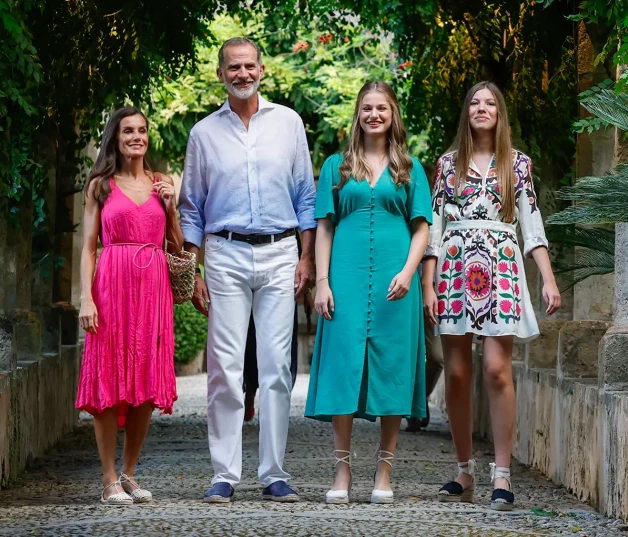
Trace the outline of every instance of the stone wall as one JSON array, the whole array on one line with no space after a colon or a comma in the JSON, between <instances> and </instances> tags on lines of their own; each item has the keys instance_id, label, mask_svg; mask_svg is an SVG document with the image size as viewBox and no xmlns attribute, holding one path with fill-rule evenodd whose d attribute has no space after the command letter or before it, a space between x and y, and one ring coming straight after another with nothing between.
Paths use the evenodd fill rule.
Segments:
<instances>
[{"instance_id":1,"label":"stone wall","mask_svg":"<svg viewBox=\"0 0 628 537\"><path fill-rule=\"evenodd\" d=\"M41 330L36 315L13 316L10 323L4 322L4 329L8 341L10 358L0 365L0 487L4 488L23 470L29 460L42 454L78 424L78 413L74 407L82 350L78 337L78 326L76 310L66 304L53 307L52 325L56 327L57 344L55 352L41 353Z\"/></svg>"}]
</instances>

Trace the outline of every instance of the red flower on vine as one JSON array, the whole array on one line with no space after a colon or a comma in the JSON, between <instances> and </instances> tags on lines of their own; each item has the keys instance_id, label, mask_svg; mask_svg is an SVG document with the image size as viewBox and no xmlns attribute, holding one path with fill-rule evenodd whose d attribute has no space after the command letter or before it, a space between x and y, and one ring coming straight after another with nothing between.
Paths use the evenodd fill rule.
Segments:
<instances>
[{"instance_id":1,"label":"red flower on vine","mask_svg":"<svg viewBox=\"0 0 628 537\"><path fill-rule=\"evenodd\" d=\"M294 52L297 52L301 50L305 51L309 48L309 44L306 42L302 41L298 41L292 48Z\"/></svg>"}]
</instances>

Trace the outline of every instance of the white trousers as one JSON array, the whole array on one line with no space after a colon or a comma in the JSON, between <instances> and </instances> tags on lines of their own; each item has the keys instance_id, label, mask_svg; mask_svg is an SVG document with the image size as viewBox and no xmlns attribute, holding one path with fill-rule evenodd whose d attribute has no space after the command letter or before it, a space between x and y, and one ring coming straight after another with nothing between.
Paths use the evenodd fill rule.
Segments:
<instances>
[{"instance_id":1,"label":"white trousers","mask_svg":"<svg viewBox=\"0 0 628 537\"><path fill-rule=\"evenodd\" d=\"M283 469L288 430L292 381L290 369L294 311L294 279L298 255L296 237L289 237L271 244L253 245L208 234L205 239L205 277L210 297L207 351L208 389L207 401L208 409L207 418L210 453L214 472L212 483L227 482L235 487L241 481L242 461L242 429L244 414L243 373L245 344L252 309L256 329L257 355L259 378L259 478L263 488L278 480L287 481L291 478Z\"/></svg>"}]
</instances>

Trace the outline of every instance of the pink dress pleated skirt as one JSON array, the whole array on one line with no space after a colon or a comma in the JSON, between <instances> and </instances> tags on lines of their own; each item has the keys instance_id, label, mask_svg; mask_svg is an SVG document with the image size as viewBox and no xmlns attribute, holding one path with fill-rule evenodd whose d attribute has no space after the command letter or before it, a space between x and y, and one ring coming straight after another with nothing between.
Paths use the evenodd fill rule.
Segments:
<instances>
[{"instance_id":1,"label":"pink dress pleated skirt","mask_svg":"<svg viewBox=\"0 0 628 537\"><path fill-rule=\"evenodd\" d=\"M119 425L123 426L129 408L148 402L166 414L172 413L172 407L177 398L174 365L174 323L172 291L163 246L166 223L165 211L157 194L153 192L147 201L139 206L125 195L111 179L112 190L101 211L100 239L103 246L97 265L91 293L98 312L98 327L96 335L87 333L80 375L76 407L95 415L108 408L118 406Z\"/></svg>"}]
</instances>

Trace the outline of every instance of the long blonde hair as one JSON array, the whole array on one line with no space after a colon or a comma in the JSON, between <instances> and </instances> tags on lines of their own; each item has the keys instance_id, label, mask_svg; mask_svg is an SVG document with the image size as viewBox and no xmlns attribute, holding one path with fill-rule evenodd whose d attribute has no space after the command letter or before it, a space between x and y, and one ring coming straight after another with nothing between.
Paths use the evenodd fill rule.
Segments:
<instances>
[{"instance_id":1,"label":"long blonde hair","mask_svg":"<svg viewBox=\"0 0 628 537\"><path fill-rule=\"evenodd\" d=\"M473 86L466 95L462 109L457 135L449 151L455 151L455 190L456 194L461 191L466 179L470 161L474 148L469 115L470 104L475 94L482 89L487 89L492 92L497 103L497 109L498 115L495 133L495 156L499 188L501 195L501 205L500 214L503 220L509 223L514 220L515 212L514 169L508 115L504 97L496 85L488 81L483 81Z\"/></svg>"},{"instance_id":2,"label":"long blonde hair","mask_svg":"<svg viewBox=\"0 0 628 537\"><path fill-rule=\"evenodd\" d=\"M357 181L373 178L373 172L365 157L364 150L364 132L360 125L360 111L364 97L369 93L375 91L382 93L387 99L392 111L392 119L391 126L387 132L389 160L389 168L392 179L398 186L410 183L410 171L412 167L412 162L408 154L406 141L407 135L401 115L398 101L394 91L387 83L379 81L365 83L359 92L356 103L348 147L344 154L343 162L340 168L340 181L336 188L340 189L347 183L350 177L354 177Z\"/></svg>"}]
</instances>

